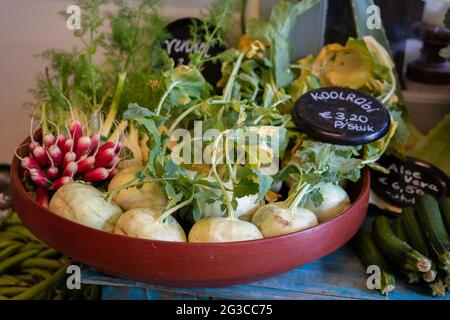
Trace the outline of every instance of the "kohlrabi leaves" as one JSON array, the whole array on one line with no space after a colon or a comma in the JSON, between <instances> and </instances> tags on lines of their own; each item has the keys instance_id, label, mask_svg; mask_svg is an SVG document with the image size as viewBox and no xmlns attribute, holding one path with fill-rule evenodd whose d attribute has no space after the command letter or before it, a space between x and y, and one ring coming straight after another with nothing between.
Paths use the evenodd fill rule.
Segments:
<instances>
[{"instance_id":1,"label":"kohlrabi leaves","mask_svg":"<svg viewBox=\"0 0 450 320\"><path fill-rule=\"evenodd\" d=\"M257 176L255 175L255 171L249 168L242 167L239 172L239 179L238 183L234 187L234 193L235 197L241 198L242 197L251 195L258 194L259 190L259 185L257 181Z\"/></svg>"},{"instance_id":2,"label":"kohlrabi leaves","mask_svg":"<svg viewBox=\"0 0 450 320\"><path fill-rule=\"evenodd\" d=\"M270 45L270 60L273 66L273 76L278 89L287 86L293 79L293 75L290 66L290 42L289 38L290 32L301 15L316 5L320 1L316 0L304 0L294 4L284 1L280 1L275 4L270 15L269 22L265 22L258 20L251 20L247 27L247 32L251 39L264 41Z\"/></svg>"},{"instance_id":3,"label":"kohlrabi leaves","mask_svg":"<svg viewBox=\"0 0 450 320\"><path fill-rule=\"evenodd\" d=\"M169 108L186 106L192 102L195 102L208 97L212 88L206 81L198 70L192 67L181 65L176 68L168 72L166 76L166 92L168 96L166 102Z\"/></svg>"}]
</instances>

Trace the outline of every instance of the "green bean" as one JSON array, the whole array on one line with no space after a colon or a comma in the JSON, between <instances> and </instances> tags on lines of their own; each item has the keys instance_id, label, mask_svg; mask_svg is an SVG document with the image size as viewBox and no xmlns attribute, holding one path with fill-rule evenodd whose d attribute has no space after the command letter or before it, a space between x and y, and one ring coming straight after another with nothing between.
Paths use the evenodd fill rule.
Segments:
<instances>
[{"instance_id":1,"label":"green bean","mask_svg":"<svg viewBox=\"0 0 450 320\"><path fill-rule=\"evenodd\" d=\"M51 248L47 248L49 249L46 249L39 254L38 253L38 257L45 258L54 258L60 256L61 254L57 251Z\"/></svg>"},{"instance_id":2,"label":"green bean","mask_svg":"<svg viewBox=\"0 0 450 320\"><path fill-rule=\"evenodd\" d=\"M0 249L6 248L7 247L11 245L21 243L21 242L10 240L0 240Z\"/></svg>"},{"instance_id":3,"label":"green bean","mask_svg":"<svg viewBox=\"0 0 450 320\"><path fill-rule=\"evenodd\" d=\"M34 276L38 276L43 278L45 279L51 276L53 274L47 270L36 268L25 268L27 269L22 269L23 272L30 274Z\"/></svg>"},{"instance_id":4,"label":"green bean","mask_svg":"<svg viewBox=\"0 0 450 320\"><path fill-rule=\"evenodd\" d=\"M19 244L14 244L0 251L0 261L1 261L9 257L17 252L23 245L22 243L17 243Z\"/></svg>"},{"instance_id":5,"label":"green bean","mask_svg":"<svg viewBox=\"0 0 450 320\"><path fill-rule=\"evenodd\" d=\"M10 215L5 221L6 224L17 224L22 225L22 223L20 219L17 214L18 213L14 213Z\"/></svg>"},{"instance_id":6,"label":"green bean","mask_svg":"<svg viewBox=\"0 0 450 320\"><path fill-rule=\"evenodd\" d=\"M9 286L20 286L25 287L30 285L24 281L21 280L13 277L9 278L0 278L0 287Z\"/></svg>"},{"instance_id":7,"label":"green bean","mask_svg":"<svg viewBox=\"0 0 450 320\"><path fill-rule=\"evenodd\" d=\"M43 250L47 247L45 245L33 242L29 241L31 242L26 243L20 250L20 252L26 251L32 249L38 249Z\"/></svg>"},{"instance_id":8,"label":"green bean","mask_svg":"<svg viewBox=\"0 0 450 320\"><path fill-rule=\"evenodd\" d=\"M0 233L0 240L26 240L26 237L17 233L9 231L3 231L1 232Z\"/></svg>"},{"instance_id":9,"label":"green bean","mask_svg":"<svg viewBox=\"0 0 450 320\"><path fill-rule=\"evenodd\" d=\"M35 281L37 279L31 274L17 274L19 275L14 275L14 277L20 280L25 281L31 283Z\"/></svg>"},{"instance_id":10,"label":"green bean","mask_svg":"<svg viewBox=\"0 0 450 320\"><path fill-rule=\"evenodd\" d=\"M34 250L27 251L19 253L1 262L0 263L0 274L1 274L13 267L14 267L20 264L25 260L39 253L39 250L34 249Z\"/></svg>"},{"instance_id":11,"label":"green bean","mask_svg":"<svg viewBox=\"0 0 450 320\"><path fill-rule=\"evenodd\" d=\"M0 295L7 296L13 296L24 292L29 288L24 287L0 287Z\"/></svg>"},{"instance_id":12,"label":"green bean","mask_svg":"<svg viewBox=\"0 0 450 320\"><path fill-rule=\"evenodd\" d=\"M58 261L44 258L30 258L24 261L23 261L21 265L19 266L22 268L37 268L48 269L52 269L56 270L56 269L60 268L61 264Z\"/></svg>"},{"instance_id":13,"label":"green bean","mask_svg":"<svg viewBox=\"0 0 450 320\"><path fill-rule=\"evenodd\" d=\"M42 291L47 290L56 286L66 278L66 271L68 264L65 264L56 272L50 277L36 285L21 293L17 295L12 298L14 300L28 300L33 298L40 294Z\"/></svg>"},{"instance_id":14,"label":"green bean","mask_svg":"<svg viewBox=\"0 0 450 320\"><path fill-rule=\"evenodd\" d=\"M14 232L23 236L29 239L30 240L40 243L40 240L26 228L22 225L13 225L15 226L10 226L5 230L8 231Z\"/></svg>"}]
</instances>

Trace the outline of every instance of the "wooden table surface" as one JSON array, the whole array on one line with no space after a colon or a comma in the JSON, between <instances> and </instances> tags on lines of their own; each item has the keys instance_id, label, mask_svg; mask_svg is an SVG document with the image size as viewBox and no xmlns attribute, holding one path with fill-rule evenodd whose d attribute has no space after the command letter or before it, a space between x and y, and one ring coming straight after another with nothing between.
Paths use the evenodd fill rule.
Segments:
<instances>
[{"instance_id":1,"label":"wooden table surface","mask_svg":"<svg viewBox=\"0 0 450 320\"><path fill-rule=\"evenodd\" d=\"M136 299L140 300L151 299L403 299L450 299L449 293L445 298L434 298L430 296L428 288L423 285L407 285L401 275L397 276L397 289L387 297L383 297L377 290L367 290L365 269L348 244L330 255L281 275L264 280L248 284L214 288L176 288L152 285L111 277L84 265L82 272L83 277L82 282L100 284L104 286L102 295L102 299Z\"/></svg>"}]
</instances>

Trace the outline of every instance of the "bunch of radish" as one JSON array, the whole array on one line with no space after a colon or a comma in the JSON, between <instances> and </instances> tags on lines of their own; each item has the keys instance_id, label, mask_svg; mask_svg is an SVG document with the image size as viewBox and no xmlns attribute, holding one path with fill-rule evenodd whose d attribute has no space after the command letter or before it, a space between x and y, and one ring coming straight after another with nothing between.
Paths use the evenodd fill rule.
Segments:
<instances>
[{"instance_id":1,"label":"bunch of radish","mask_svg":"<svg viewBox=\"0 0 450 320\"><path fill-rule=\"evenodd\" d=\"M117 172L116 166L120 160L120 155L123 148L122 144L118 141L108 141L102 144L100 137L100 133L90 135L83 133L83 128L80 122L72 119L72 123L68 126L67 135L58 133L56 136L49 132L44 133L42 139L41 143L34 140L33 135L30 134L31 142L28 146L29 152L28 156L21 158L21 165L24 170L25 175L36 187L36 201L45 207L48 207L48 200L49 191L55 191L62 186L75 180L82 180L88 182L100 182L112 178Z\"/></svg>"}]
</instances>

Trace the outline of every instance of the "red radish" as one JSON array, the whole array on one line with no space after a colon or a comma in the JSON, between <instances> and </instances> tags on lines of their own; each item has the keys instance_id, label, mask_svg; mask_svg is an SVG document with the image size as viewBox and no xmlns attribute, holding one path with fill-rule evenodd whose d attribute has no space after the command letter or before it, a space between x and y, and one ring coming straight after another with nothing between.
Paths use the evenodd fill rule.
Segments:
<instances>
[{"instance_id":1,"label":"red radish","mask_svg":"<svg viewBox=\"0 0 450 320\"><path fill-rule=\"evenodd\" d=\"M48 179L53 180L55 180L59 175L59 168L54 166L50 167L49 167L46 172Z\"/></svg>"},{"instance_id":2,"label":"red radish","mask_svg":"<svg viewBox=\"0 0 450 320\"><path fill-rule=\"evenodd\" d=\"M33 153L34 149L39 146L41 145L37 142L34 142L34 141L29 144L29 149L30 153Z\"/></svg>"},{"instance_id":3,"label":"red radish","mask_svg":"<svg viewBox=\"0 0 450 320\"><path fill-rule=\"evenodd\" d=\"M54 182L51 188L52 190L56 190L60 188L62 186L68 183L73 182L73 179L71 177L65 176L60 178Z\"/></svg>"},{"instance_id":4,"label":"red radish","mask_svg":"<svg viewBox=\"0 0 450 320\"><path fill-rule=\"evenodd\" d=\"M111 170L109 174L108 179L112 179L119 171L119 170L115 168Z\"/></svg>"},{"instance_id":5,"label":"red radish","mask_svg":"<svg viewBox=\"0 0 450 320\"><path fill-rule=\"evenodd\" d=\"M63 157L61 149L59 148L57 144L52 144L47 150L49 157L53 165L59 165L61 162Z\"/></svg>"},{"instance_id":6,"label":"red radish","mask_svg":"<svg viewBox=\"0 0 450 320\"><path fill-rule=\"evenodd\" d=\"M107 167L113 160L116 154L114 148L109 148L101 151L97 154L95 164L96 167Z\"/></svg>"},{"instance_id":7,"label":"red radish","mask_svg":"<svg viewBox=\"0 0 450 320\"><path fill-rule=\"evenodd\" d=\"M24 169L29 169L27 170L34 168L40 169L40 165L39 164L33 157L29 156L24 158L21 161L21 167Z\"/></svg>"},{"instance_id":8,"label":"red radish","mask_svg":"<svg viewBox=\"0 0 450 320\"><path fill-rule=\"evenodd\" d=\"M48 148L54 144L55 144L56 140L54 135L50 133L46 133L43 137L43 145L47 148Z\"/></svg>"},{"instance_id":9,"label":"red radish","mask_svg":"<svg viewBox=\"0 0 450 320\"><path fill-rule=\"evenodd\" d=\"M100 134L97 134L92 136L91 140L90 155L93 155L97 153L100 145L100 139L101 141Z\"/></svg>"},{"instance_id":10,"label":"red radish","mask_svg":"<svg viewBox=\"0 0 450 320\"><path fill-rule=\"evenodd\" d=\"M35 168L31 168L33 169L29 169L30 175L31 175L31 179L37 186L46 188L48 183L48 181L43 173L41 169Z\"/></svg>"},{"instance_id":11,"label":"red radish","mask_svg":"<svg viewBox=\"0 0 450 320\"><path fill-rule=\"evenodd\" d=\"M74 142L74 145L76 145L78 141L78 140L82 135L82 127L80 122L75 120L75 121L72 122L69 127L69 131Z\"/></svg>"},{"instance_id":12,"label":"red radish","mask_svg":"<svg viewBox=\"0 0 450 320\"><path fill-rule=\"evenodd\" d=\"M36 201L42 206L46 208L48 208L49 202L49 200L47 188L43 187L38 187L36 190Z\"/></svg>"},{"instance_id":13,"label":"red radish","mask_svg":"<svg viewBox=\"0 0 450 320\"><path fill-rule=\"evenodd\" d=\"M62 166L64 169L67 165L69 163L76 160L76 156L75 152L67 152L64 156L62 164Z\"/></svg>"},{"instance_id":14,"label":"red radish","mask_svg":"<svg viewBox=\"0 0 450 320\"><path fill-rule=\"evenodd\" d=\"M113 148L116 153L120 153L123 147L121 143L120 142L108 141L107 141L99 148L99 152L100 152L106 149Z\"/></svg>"},{"instance_id":15,"label":"red radish","mask_svg":"<svg viewBox=\"0 0 450 320\"><path fill-rule=\"evenodd\" d=\"M48 160L46 152L43 146L38 146L36 147L35 147L32 153L34 157L38 162L38 163L42 165L46 165L48 164Z\"/></svg>"},{"instance_id":16,"label":"red radish","mask_svg":"<svg viewBox=\"0 0 450 320\"><path fill-rule=\"evenodd\" d=\"M80 174L82 174L87 171L94 168L95 161L95 157L91 156L89 156L78 161L78 171L76 171Z\"/></svg>"},{"instance_id":17,"label":"red radish","mask_svg":"<svg viewBox=\"0 0 450 320\"><path fill-rule=\"evenodd\" d=\"M76 155L77 159L81 159L80 158L88 153L91 147L92 143L92 141L90 137L88 136L83 136L79 138L75 148L76 152Z\"/></svg>"},{"instance_id":18,"label":"red radish","mask_svg":"<svg viewBox=\"0 0 450 320\"><path fill-rule=\"evenodd\" d=\"M92 169L88 171L83 175L83 179L86 181L91 182L97 182L102 181L108 178L111 170L106 169L102 167L97 167L99 168Z\"/></svg>"},{"instance_id":19,"label":"red radish","mask_svg":"<svg viewBox=\"0 0 450 320\"><path fill-rule=\"evenodd\" d=\"M73 151L73 145L74 147L73 140L71 139L66 139L63 148L63 152L65 153Z\"/></svg>"},{"instance_id":20,"label":"red radish","mask_svg":"<svg viewBox=\"0 0 450 320\"><path fill-rule=\"evenodd\" d=\"M64 135L63 134L59 134L57 138L57 142L56 140L57 146L61 149L59 150L64 150L64 147L66 139Z\"/></svg>"},{"instance_id":21,"label":"red radish","mask_svg":"<svg viewBox=\"0 0 450 320\"><path fill-rule=\"evenodd\" d=\"M114 156L110 163L106 166L104 167L110 168L115 166L121 159L119 156Z\"/></svg>"},{"instance_id":22,"label":"red radish","mask_svg":"<svg viewBox=\"0 0 450 320\"><path fill-rule=\"evenodd\" d=\"M78 168L78 164L76 162L72 161L73 162L69 162L65 167L62 175L65 176L74 177L74 176L77 172Z\"/></svg>"},{"instance_id":23,"label":"red radish","mask_svg":"<svg viewBox=\"0 0 450 320\"><path fill-rule=\"evenodd\" d=\"M106 149L113 148L115 149L117 145L117 143L113 141L108 141L106 142L100 146L99 151L100 152Z\"/></svg>"}]
</instances>

